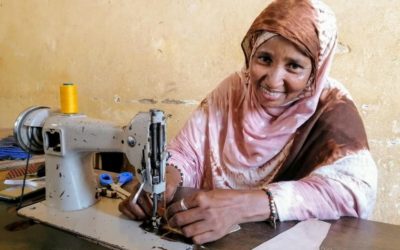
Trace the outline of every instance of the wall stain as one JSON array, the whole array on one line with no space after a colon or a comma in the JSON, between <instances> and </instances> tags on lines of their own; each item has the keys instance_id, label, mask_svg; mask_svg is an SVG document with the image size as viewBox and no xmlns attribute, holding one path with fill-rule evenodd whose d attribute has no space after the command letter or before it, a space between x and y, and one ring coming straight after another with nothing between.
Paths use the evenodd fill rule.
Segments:
<instances>
[{"instance_id":1,"label":"wall stain","mask_svg":"<svg viewBox=\"0 0 400 250\"><path fill-rule=\"evenodd\" d=\"M141 99L137 101L140 103L145 104L155 104L159 101L152 99Z\"/></svg>"},{"instance_id":2,"label":"wall stain","mask_svg":"<svg viewBox=\"0 0 400 250\"><path fill-rule=\"evenodd\" d=\"M390 147L396 146L400 146L400 138L390 138L386 140L380 140L372 139L371 138L370 143L373 144L381 146L385 146L389 148Z\"/></svg>"},{"instance_id":3,"label":"wall stain","mask_svg":"<svg viewBox=\"0 0 400 250\"><path fill-rule=\"evenodd\" d=\"M170 99L168 98L163 100L162 99L161 103L168 104L187 105L196 105L200 102L193 100L184 100Z\"/></svg>"},{"instance_id":4,"label":"wall stain","mask_svg":"<svg viewBox=\"0 0 400 250\"><path fill-rule=\"evenodd\" d=\"M390 146L400 145L400 138L392 138L393 139L390 139L387 141L387 145Z\"/></svg>"},{"instance_id":5,"label":"wall stain","mask_svg":"<svg viewBox=\"0 0 400 250\"><path fill-rule=\"evenodd\" d=\"M165 95L167 95L167 94L176 92L178 88L177 87L177 83L173 81L169 82L167 82L166 85L167 88L166 89L164 92Z\"/></svg>"},{"instance_id":6,"label":"wall stain","mask_svg":"<svg viewBox=\"0 0 400 250\"><path fill-rule=\"evenodd\" d=\"M171 99L166 99L162 100L162 103L169 104L185 104L185 102L181 100Z\"/></svg>"},{"instance_id":7,"label":"wall stain","mask_svg":"<svg viewBox=\"0 0 400 250\"><path fill-rule=\"evenodd\" d=\"M121 101L121 100L120 96L116 95L114 95L114 102L116 103L120 103Z\"/></svg>"},{"instance_id":8,"label":"wall stain","mask_svg":"<svg viewBox=\"0 0 400 250\"><path fill-rule=\"evenodd\" d=\"M351 52L351 50L350 46L347 45L341 42L338 42L335 52L337 54L346 54Z\"/></svg>"},{"instance_id":9,"label":"wall stain","mask_svg":"<svg viewBox=\"0 0 400 250\"><path fill-rule=\"evenodd\" d=\"M143 98L145 99L133 100L129 101L132 103L149 104L156 104L159 102L164 103L162 104L180 105L198 105L199 103L198 101L194 100L186 100L172 99L168 98L161 101L151 98Z\"/></svg>"}]
</instances>

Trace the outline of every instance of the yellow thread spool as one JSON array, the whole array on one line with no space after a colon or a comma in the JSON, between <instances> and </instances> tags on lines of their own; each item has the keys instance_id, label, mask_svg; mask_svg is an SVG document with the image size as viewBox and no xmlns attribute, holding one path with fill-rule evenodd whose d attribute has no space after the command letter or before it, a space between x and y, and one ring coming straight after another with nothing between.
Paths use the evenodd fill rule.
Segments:
<instances>
[{"instance_id":1,"label":"yellow thread spool","mask_svg":"<svg viewBox=\"0 0 400 250\"><path fill-rule=\"evenodd\" d=\"M65 83L60 86L60 96L61 108L61 112L65 114L74 114L78 113L78 103L77 90L76 86L72 83Z\"/></svg>"}]
</instances>

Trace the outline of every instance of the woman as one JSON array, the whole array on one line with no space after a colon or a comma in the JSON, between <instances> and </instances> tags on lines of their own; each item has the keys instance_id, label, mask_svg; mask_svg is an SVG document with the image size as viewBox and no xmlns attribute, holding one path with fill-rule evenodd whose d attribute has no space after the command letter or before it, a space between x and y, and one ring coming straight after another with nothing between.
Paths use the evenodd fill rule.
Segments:
<instances>
[{"instance_id":1,"label":"woman","mask_svg":"<svg viewBox=\"0 0 400 250\"><path fill-rule=\"evenodd\" d=\"M196 243L213 241L227 234L235 224L254 221L274 220L304 220L309 218L336 219L342 216L367 217L373 209L376 193L376 166L370 154L363 124L352 100L342 85L327 77L337 41L335 19L331 10L318 0L277 0L269 5L256 19L245 36L242 45L246 61L244 69L240 72L232 74L205 98L177 136L169 143L168 150L171 154L167 169L167 200L171 199L178 185L198 188L209 191L200 192L170 205L168 211L170 225L179 228ZM145 213L138 205L130 205L126 201L120 204L120 211L133 219L145 219Z\"/></svg>"}]
</instances>

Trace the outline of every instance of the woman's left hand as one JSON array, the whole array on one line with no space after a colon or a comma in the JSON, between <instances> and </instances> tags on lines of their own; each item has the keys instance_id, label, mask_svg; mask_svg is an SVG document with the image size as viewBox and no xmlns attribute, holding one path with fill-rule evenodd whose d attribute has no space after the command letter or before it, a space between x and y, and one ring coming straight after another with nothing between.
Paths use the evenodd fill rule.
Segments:
<instances>
[{"instance_id":1,"label":"woman's left hand","mask_svg":"<svg viewBox=\"0 0 400 250\"><path fill-rule=\"evenodd\" d=\"M194 243L201 244L219 239L227 234L233 229L236 224L247 222L264 220L269 217L269 208L268 199L264 191L252 191L230 190L217 189L210 191L200 191L170 205L167 211L168 220L170 227L180 228L185 236L192 239Z\"/></svg>"}]
</instances>

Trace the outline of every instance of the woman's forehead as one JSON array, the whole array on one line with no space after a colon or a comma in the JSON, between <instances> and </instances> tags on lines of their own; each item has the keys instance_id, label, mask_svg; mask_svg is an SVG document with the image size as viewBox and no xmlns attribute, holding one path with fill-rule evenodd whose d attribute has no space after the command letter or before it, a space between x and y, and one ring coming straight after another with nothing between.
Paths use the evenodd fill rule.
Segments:
<instances>
[{"instance_id":1,"label":"woman's forehead","mask_svg":"<svg viewBox=\"0 0 400 250\"><path fill-rule=\"evenodd\" d=\"M299 48L296 44L282 36L278 35L276 35L267 40L261 44L260 45L256 50L258 52L263 52L261 51L270 52L284 52L284 54L289 54L293 56L299 57L303 57L309 58L305 53L304 51Z\"/></svg>"}]
</instances>

